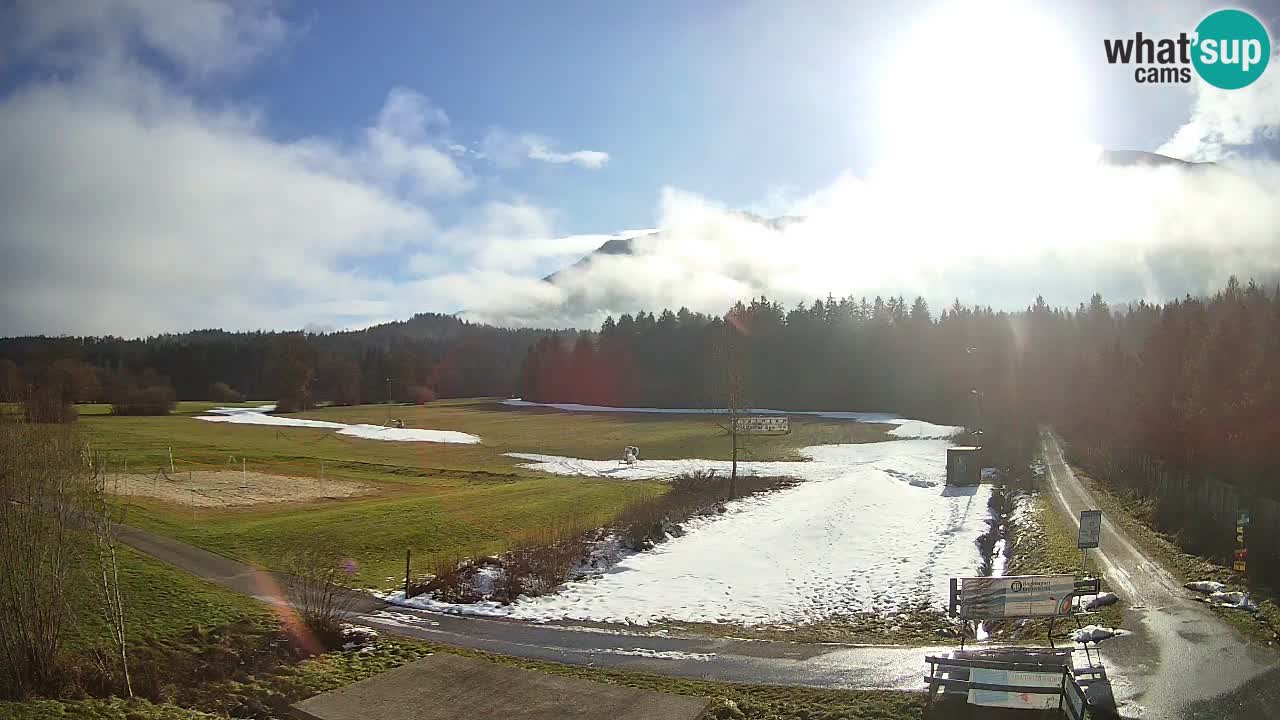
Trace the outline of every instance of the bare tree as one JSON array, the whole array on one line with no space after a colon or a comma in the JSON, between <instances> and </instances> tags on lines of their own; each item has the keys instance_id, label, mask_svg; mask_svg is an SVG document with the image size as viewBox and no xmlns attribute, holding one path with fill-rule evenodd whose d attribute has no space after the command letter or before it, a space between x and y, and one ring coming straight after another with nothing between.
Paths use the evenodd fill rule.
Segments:
<instances>
[{"instance_id":1,"label":"bare tree","mask_svg":"<svg viewBox=\"0 0 1280 720\"><path fill-rule=\"evenodd\" d=\"M92 503L84 517L93 537L96 552L95 563L87 563L86 568L92 575L93 582L100 595L102 614L110 630L113 655L118 659L123 683L128 697L134 697L129 668L125 605L121 587L117 554L117 526L123 522L123 510L117 510L106 502L108 477L105 459L100 455L92 458L94 492L90 499Z\"/></svg>"},{"instance_id":2,"label":"bare tree","mask_svg":"<svg viewBox=\"0 0 1280 720\"><path fill-rule=\"evenodd\" d=\"M731 471L729 481L729 499L736 498L738 444L738 418L747 407L746 392L747 379L742 347L743 339L735 323L726 323L723 337L716 349L716 362L721 374L721 390L728 416L727 425L722 426L731 438Z\"/></svg>"}]
</instances>

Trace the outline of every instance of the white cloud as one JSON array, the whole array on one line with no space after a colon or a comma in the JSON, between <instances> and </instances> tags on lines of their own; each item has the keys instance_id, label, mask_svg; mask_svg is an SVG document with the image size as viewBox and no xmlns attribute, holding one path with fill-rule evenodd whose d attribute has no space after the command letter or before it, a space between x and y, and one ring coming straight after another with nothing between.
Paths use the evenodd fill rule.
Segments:
<instances>
[{"instance_id":1,"label":"white cloud","mask_svg":"<svg viewBox=\"0 0 1280 720\"><path fill-rule=\"evenodd\" d=\"M20 91L0 105L0 162L11 171L0 185L0 248L7 260L0 269L0 295L6 308L4 332L95 332L140 333L200 326L266 327L303 324L302 306L341 297L357 303L379 293L384 283L337 270L340 257L395 251L434 231L431 214L353 178L312 168L299 148L267 139L240 125L229 125L178 100L142 114L129 97L103 97L74 83L47 83Z\"/></svg>"},{"instance_id":2,"label":"white cloud","mask_svg":"<svg viewBox=\"0 0 1280 720\"><path fill-rule=\"evenodd\" d=\"M383 181L395 185L403 182L415 195L457 194L471 189L474 185L451 155L448 142L438 145L440 140L430 137L430 133L439 131L443 140L449 120L444 111L434 107L426 97L405 88L394 88L389 94L375 125L367 129L365 135L365 159L371 173Z\"/></svg>"},{"instance_id":3,"label":"white cloud","mask_svg":"<svg viewBox=\"0 0 1280 720\"><path fill-rule=\"evenodd\" d=\"M609 159L609 155L601 151L582 150L565 153L552 150L542 143L531 143L528 150L528 158L555 164L576 164L582 167L592 169L598 169L603 167Z\"/></svg>"},{"instance_id":4,"label":"white cloud","mask_svg":"<svg viewBox=\"0 0 1280 720\"><path fill-rule=\"evenodd\" d=\"M34 56L67 67L101 62L103 58L121 58L128 55L132 44L139 43L167 58L187 76L199 79L242 69L283 42L287 35L287 27L268 1L244 0L235 3L212 0L94 0L87 2L54 2L47 0L18 0L0 34L19 56Z\"/></svg>"},{"instance_id":5,"label":"white cloud","mask_svg":"<svg viewBox=\"0 0 1280 720\"><path fill-rule=\"evenodd\" d=\"M1212 290L1231 273L1264 277L1280 271L1280 167L1259 161L1203 172L1067 164L1061 156L1020 157L1018 165L933 163L899 175L843 176L808 196L784 187L762 203L771 213L804 215L807 220L779 228L757 222L706 197L664 189L655 218L665 231L565 236L557 230L558 214L525 198L481 195L482 181L465 164L483 158L501 167L536 161L599 167L608 156L594 151L561 152L541 136L493 130L478 148L456 138L447 114L420 93L397 87L354 136L287 139L272 137L253 109L233 104L207 107L182 89L188 80L236 70L279 41L269 5L249 4L213 11L214 37L180 49L147 37L184 20L133 16L141 5L112 3L51 15L22 51L63 68L52 78L26 82L0 99L0 307L0 333L146 333L215 326L233 328L350 327L425 311L467 310L472 318L505 324L594 326L606 315L682 306L719 313L735 300L763 294L789 304L827 294L922 294L936 307L958 298L1016 308L1043 292L1051 302L1072 304L1099 290L1112 299L1155 298ZM1197 154L1248 143L1275 129L1275 70L1257 95L1218 96L1203 91L1189 126L1172 140ZM561 274L557 285L539 280L610 239L638 236L635 255L607 256ZM143 42L191 77L167 80L129 55L128 42ZM88 49L64 42L69 35L87 35L96 22L106 37Z\"/></svg>"},{"instance_id":6,"label":"white cloud","mask_svg":"<svg viewBox=\"0 0 1280 720\"><path fill-rule=\"evenodd\" d=\"M581 150L569 152L556 151L553 140L533 133L511 133L500 128L492 128L486 136L483 145L482 156L488 158L500 167L516 167L528 160L533 160L555 164L573 164L590 169L601 169L608 161L610 156L606 152L590 150Z\"/></svg>"},{"instance_id":7,"label":"white cloud","mask_svg":"<svg viewBox=\"0 0 1280 720\"><path fill-rule=\"evenodd\" d=\"M1042 292L1051 303L1073 305L1098 290L1113 301L1153 300L1214 291L1232 274L1269 279L1280 274L1280 166L1270 163L1235 164L1231 168L1189 172L1174 168L1120 168L1084 163L1076 166L1048 165L1008 172L936 169L941 179L930 184L917 177L843 177L785 209L806 219L779 227L728 210L714 201L670 188L664 192L660 210L662 233L637 240L635 255L597 257L588 267L565 271L557 281L560 294L511 292L484 297L466 306L471 318L504 324L593 326L607 314L685 307L718 314L736 300L763 295L790 305L827 295L923 295L936 310L956 298L1006 308L1024 307Z\"/></svg>"},{"instance_id":8,"label":"white cloud","mask_svg":"<svg viewBox=\"0 0 1280 720\"><path fill-rule=\"evenodd\" d=\"M1249 145L1263 138L1275 138L1280 126L1280 51L1270 57L1268 67L1254 83L1244 88L1233 90L1218 89L1196 78L1195 97L1190 118L1157 152L1192 161L1215 161L1231 155L1235 148Z\"/></svg>"}]
</instances>

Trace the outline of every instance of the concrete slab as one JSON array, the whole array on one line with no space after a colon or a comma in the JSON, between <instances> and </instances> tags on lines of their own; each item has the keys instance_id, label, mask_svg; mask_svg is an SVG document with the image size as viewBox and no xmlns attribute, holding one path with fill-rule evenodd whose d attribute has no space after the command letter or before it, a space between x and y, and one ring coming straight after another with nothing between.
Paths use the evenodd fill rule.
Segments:
<instances>
[{"instance_id":1,"label":"concrete slab","mask_svg":"<svg viewBox=\"0 0 1280 720\"><path fill-rule=\"evenodd\" d=\"M698 720L710 707L709 699L667 694L542 673L444 653L437 654L339 689L313 697L292 706L298 720L436 720L501 718L512 720Z\"/></svg>"}]
</instances>

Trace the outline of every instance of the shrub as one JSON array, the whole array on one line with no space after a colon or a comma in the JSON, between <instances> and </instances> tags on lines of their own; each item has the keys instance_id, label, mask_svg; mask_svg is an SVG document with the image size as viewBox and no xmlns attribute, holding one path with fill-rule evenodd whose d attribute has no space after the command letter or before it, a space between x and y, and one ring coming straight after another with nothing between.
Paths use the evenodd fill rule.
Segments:
<instances>
[{"instance_id":1,"label":"shrub","mask_svg":"<svg viewBox=\"0 0 1280 720\"><path fill-rule=\"evenodd\" d=\"M210 387L209 394L211 399L217 402L237 403L244 401L244 394L236 390L225 382L215 382Z\"/></svg>"},{"instance_id":2,"label":"shrub","mask_svg":"<svg viewBox=\"0 0 1280 720\"><path fill-rule=\"evenodd\" d=\"M90 468L85 464L84 448L74 427L33 424L14 419L0 420L0 529L0 649L0 698L55 692L65 669L59 664L64 632L72 620L70 599L93 598L92 574L80 574L85 562L83 533L79 533L93 488Z\"/></svg>"},{"instance_id":3,"label":"shrub","mask_svg":"<svg viewBox=\"0 0 1280 720\"><path fill-rule=\"evenodd\" d=\"M175 393L171 387L157 385L143 388L133 387L121 387L112 402L112 413L116 415L148 416L167 415L175 408Z\"/></svg>"},{"instance_id":4,"label":"shrub","mask_svg":"<svg viewBox=\"0 0 1280 720\"><path fill-rule=\"evenodd\" d=\"M287 558L285 563L287 592L293 604L298 610L307 628L324 646L318 650L334 649L341 644L341 620L351 608L357 596L345 587L354 572L354 567L341 550L332 546L312 546L297 552Z\"/></svg>"},{"instance_id":5,"label":"shrub","mask_svg":"<svg viewBox=\"0 0 1280 720\"><path fill-rule=\"evenodd\" d=\"M74 422L78 417L78 413L65 398L59 389L55 387L48 386L30 389L23 402L24 415L27 421L34 423L52 423L57 424Z\"/></svg>"}]
</instances>

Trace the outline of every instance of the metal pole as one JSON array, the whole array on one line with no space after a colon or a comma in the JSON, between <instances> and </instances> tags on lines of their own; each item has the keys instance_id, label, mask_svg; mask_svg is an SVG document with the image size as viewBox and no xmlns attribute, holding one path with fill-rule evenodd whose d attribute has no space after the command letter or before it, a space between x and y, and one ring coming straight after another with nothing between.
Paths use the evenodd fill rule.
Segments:
<instances>
[{"instance_id":1,"label":"metal pole","mask_svg":"<svg viewBox=\"0 0 1280 720\"><path fill-rule=\"evenodd\" d=\"M737 443L736 416L731 421L732 453L732 465L730 483L730 499L736 499L737 459Z\"/></svg>"},{"instance_id":2,"label":"metal pole","mask_svg":"<svg viewBox=\"0 0 1280 720\"><path fill-rule=\"evenodd\" d=\"M410 584L410 564L411 550L406 547L406 566L405 575L404 596L405 600L409 600Z\"/></svg>"}]
</instances>

